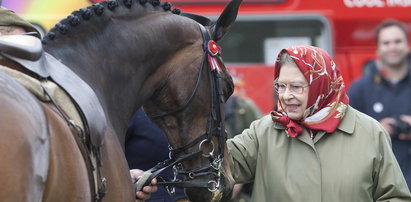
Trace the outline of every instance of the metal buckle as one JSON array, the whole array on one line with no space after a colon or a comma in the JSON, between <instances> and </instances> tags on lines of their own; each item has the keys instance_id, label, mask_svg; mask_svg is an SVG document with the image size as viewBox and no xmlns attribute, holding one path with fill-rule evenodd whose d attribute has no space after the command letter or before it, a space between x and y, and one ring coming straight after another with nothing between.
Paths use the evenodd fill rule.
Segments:
<instances>
[{"instance_id":1,"label":"metal buckle","mask_svg":"<svg viewBox=\"0 0 411 202\"><path fill-rule=\"evenodd\" d=\"M212 180L208 181L208 185L209 185L208 189L210 192L214 192L217 191L219 187L219 182L218 184L215 180ZM213 189L212 185L215 184L215 186Z\"/></svg>"},{"instance_id":2,"label":"metal buckle","mask_svg":"<svg viewBox=\"0 0 411 202\"><path fill-rule=\"evenodd\" d=\"M214 143L212 141L208 141L210 142L212 146L212 150L207 154L202 153L202 156L207 158L211 156L213 156L214 150ZM204 140L200 142L199 146L199 150L202 151L203 151L202 148L202 144L207 141L209 140L205 139Z\"/></svg>"}]
</instances>

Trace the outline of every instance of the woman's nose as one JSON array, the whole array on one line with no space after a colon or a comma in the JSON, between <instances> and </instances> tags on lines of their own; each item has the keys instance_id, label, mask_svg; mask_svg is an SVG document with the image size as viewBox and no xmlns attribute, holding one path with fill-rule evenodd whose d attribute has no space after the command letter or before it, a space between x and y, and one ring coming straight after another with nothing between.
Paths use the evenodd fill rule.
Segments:
<instances>
[{"instance_id":1,"label":"woman's nose","mask_svg":"<svg viewBox=\"0 0 411 202\"><path fill-rule=\"evenodd\" d=\"M294 94L288 89L290 88L286 88L283 94L283 95L285 99L290 99L294 97Z\"/></svg>"}]
</instances>

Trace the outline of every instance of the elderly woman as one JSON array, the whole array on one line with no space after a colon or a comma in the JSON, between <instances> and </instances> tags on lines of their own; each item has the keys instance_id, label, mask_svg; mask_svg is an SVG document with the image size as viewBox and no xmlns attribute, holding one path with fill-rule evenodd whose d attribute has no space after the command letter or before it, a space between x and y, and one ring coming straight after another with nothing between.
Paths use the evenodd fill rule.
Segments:
<instances>
[{"instance_id":1,"label":"elderly woman","mask_svg":"<svg viewBox=\"0 0 411 202\"><path fill-rule=\"evenodd\" d=\"M343 80L336 65L325 51L319 48L310 46L300 46L285 49L280 52L274 69L274 87L279 99L278 110L252 123L243 133L228 141L229 152L231 156L233 175L237 183L244 183L254 181L252 201L259 202L273 201L288 202L338 202L359 201L363 202L380 201L411 201L411 196L399 166L392 152L389 135L377 121L349 106L349 100L346 94Z\"/></svg>"}]
</instances>

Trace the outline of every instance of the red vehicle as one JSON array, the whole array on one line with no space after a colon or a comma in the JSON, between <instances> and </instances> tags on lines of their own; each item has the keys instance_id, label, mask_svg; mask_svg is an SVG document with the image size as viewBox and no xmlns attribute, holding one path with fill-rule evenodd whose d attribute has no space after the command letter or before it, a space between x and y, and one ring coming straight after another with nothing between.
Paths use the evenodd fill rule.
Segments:
<instances>
[{"instance_id":1,"label":"red vehicle","mask_svg":"<svg viewBox=\"0 0 411 202\"><path fill-rule=\"evenodd\" d=\"M272 91L273 66L277 53L284 47L304 44L318 46L330 53L341 70L347 86L362 73L362 67L365 62L375 56L374 31L378 23L385 19L393 18L404 22L408 30L411 30L411 0L271 0L243 0L236 23L229 34L219 43L223 50L223 58L237 81L237 90L253 99L263 112L267 113L273 108ZM50 3L46 0L3 0L3 5L14 10L27 19L46 30L59 20L66 16L72 11L102 0L75 0ZM224 7L231 0L168 0L177 8L187 12L203 15L215 20Z\"/></svg>"},{"instance_id":2,"label":"red vehicle","mask_svg":"<svg viewBox=\"0 0 411 202\"><path fill-rule=\"evenodd\" d=\"M411 31L411 1L407 0L317 0L313 1L301 0L243 0L236 23L230 32L220 44L223 48L223 57L225 62L241 82L240 89L253 99L265 114L273 108L272 93L273 65L279 50L287 46L305 44L321 47L331 54L342 72L347 88L353 80L361 76L363 64L375 57L375 45L374 32L377 26L382 20L391 18L404 22L408 30ZM229 0L172 0L174 7L179 7L182 11L205 15L214 19Z\"/></svg>"}]
</instances>

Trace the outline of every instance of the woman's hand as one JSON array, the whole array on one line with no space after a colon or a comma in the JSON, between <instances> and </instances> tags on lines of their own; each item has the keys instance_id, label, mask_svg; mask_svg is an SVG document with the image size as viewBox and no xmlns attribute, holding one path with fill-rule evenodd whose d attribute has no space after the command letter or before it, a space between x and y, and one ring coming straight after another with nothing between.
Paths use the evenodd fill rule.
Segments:
<instances>
[{"instance_id":1,"label":"woman's hand","mask_svg":"<svg viewBox=\"0 0 411 202\"><path fill-rule=\"evenodd\" d=\"M156 178L154 178L149 186L144 186L142 190L143 191L137 191L136 194L136 202L143 202L148 199L150 198L151 193L153 193L157 191L157 187L156 185L157 181ZM131 169L130 172L131 178L137 180L143 175L144 171L137 169Z\"/></svg>"}]
</instances>

